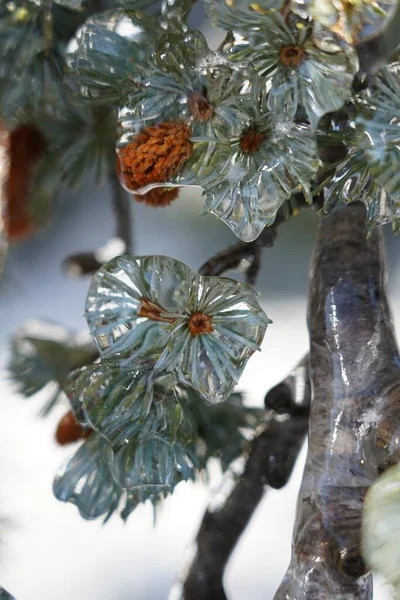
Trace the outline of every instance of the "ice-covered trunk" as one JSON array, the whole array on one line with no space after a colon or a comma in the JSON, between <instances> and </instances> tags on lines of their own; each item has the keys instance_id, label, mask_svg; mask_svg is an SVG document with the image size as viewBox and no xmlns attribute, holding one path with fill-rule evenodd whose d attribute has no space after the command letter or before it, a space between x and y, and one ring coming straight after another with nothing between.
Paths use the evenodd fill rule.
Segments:
<instances>
[{"instance_id":1,"label":"ice-covered trunk","mask_svg":"<svg viewBox=\"0 0 400 600\"><path fill-rule=\"evenodd\" d=\"M309 446L304 475L298 501L291 564L274 600L343 600L372 598L372 583L361 557L361 515L364 496L371 483L390 462L399 460L398 445L400 363L385 288L386 279L382 233L378 228L367 240L363 205L351 204L328 218L320 218L318 233L310 270L308 320L310 336L310 375L313 394L310 417Z\"/></svg>"}]
</instances>

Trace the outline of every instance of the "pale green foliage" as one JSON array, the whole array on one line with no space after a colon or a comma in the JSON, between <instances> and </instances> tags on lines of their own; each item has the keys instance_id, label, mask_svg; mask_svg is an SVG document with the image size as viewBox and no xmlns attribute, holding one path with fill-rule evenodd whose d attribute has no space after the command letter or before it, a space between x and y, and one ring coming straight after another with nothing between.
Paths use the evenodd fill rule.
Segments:
<instances>
[{"instance_id":1,"label":"pale green foliage","mask_svg":"<svg viewBox=\"0 0 400 600\"><path fill-rule=\"evenodd\" d=\"M400 465L395 465L387 470L373 485L366 496L363 518L363 552L368 566L384 577L386 583L390 584L393 599L398 600L400 596L400 573L399 569L400 555L399 537L400 531Z\"/></svg>"}]
</instances>

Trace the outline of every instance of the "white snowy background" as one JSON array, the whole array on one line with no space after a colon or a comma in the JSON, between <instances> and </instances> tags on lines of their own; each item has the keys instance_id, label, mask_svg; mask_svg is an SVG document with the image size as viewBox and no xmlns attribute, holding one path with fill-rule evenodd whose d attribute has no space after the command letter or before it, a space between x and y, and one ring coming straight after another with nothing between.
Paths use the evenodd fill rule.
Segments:
<instances>
[{"instance_id":1,"label":"white snowy background","mask_svg":"<svg viewBox=\"0 0 400 600\"><path fill-rule=\"evenodd\" d=\"M4 370L8 354L7 344L12 332L29 317L47 318L78 330L85 328L83 312L88 280L71 280L61 272L60 263L70 253L102 246L113 231L114 223L106 189L100 192L87 181L87 186L78 197L65 193L52 227L26 243L10 250L0 288L0 520L0 583L21 600L166 600L186 547L195 534L210 492L203 484L181 484L160 511L154 528L152 507L146 505L138 508L125 525L116 515L104 526L98 521L85 523L74 506L60 503L52 497L52 480L57 467L75 448L58 448L53 437L58 420L66 410L62 406L45 420L37 416L46 394L27 400L13 392ZM275 247L265 250L258 288L262 295L262 304L273 323L267 332L262 351L251 359L240 382L249 403L261 405L266 391L285 376L307 350L306 308L307 272L315 231L315 216L308 210L282 226ZM282 490L268 492L230 561L226 576L226 589L231 600L271 600L288 564L295 505L305 454L304 448L289 486ZM132 228L135 254L168 254L196 268L215 252L235 242L233 234L212 216L200 217L201 195L199 191L185 191L168 209L153 209L134 203ZM400 272L397 266L400 241L388 232L391 301L398 332L400 323ZM374 598L382 600L388 596L379 589Z\"/></svg>"}]
</instances>

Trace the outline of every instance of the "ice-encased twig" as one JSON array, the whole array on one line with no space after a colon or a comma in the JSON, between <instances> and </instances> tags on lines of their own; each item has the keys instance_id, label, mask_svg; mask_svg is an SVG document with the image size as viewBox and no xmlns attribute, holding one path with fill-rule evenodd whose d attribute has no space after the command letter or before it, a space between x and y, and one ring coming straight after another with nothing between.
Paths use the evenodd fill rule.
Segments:
<instances>
[{"instance_id":1,"label":"ice-encased twig","mask_svg":"<svg viewBox=\"0 0 400 600\"><path fill-rule=\"evenodd\" d=\"M113 209L115 217L115 234L107 241L105 245L99 248L95 251L85 252L79 252L69 256L63 261L63 267L70 276L77 277L86 276L94 273L104 264L116 256L123 254L131 254L133 245L132 240L130 210L131 199L119 183L113 163L108 179L111 190Z\"/></svg>"},{"instance_id":2,"label":"ice-encased twig","mask_svg":"<svg viewBox=\"0 0 400 600\"><path fill-rule=\"evenodd\" d=\"M311 265L308 316L310 339L310 376L313 392L310 416L309 449L297 507L291 564L274 600L333 600L368 599L372 597L372 583L361 556L361 514L365 493L377 475L391 463L400 459L397 438L400 391L400 362L386 294L386 276L382 232L376 229L367 240L365 224L365 209L359 203L349 205L328 218L320 218L317 239Z\"/></svg>"},{"instance_id":3,"label":"ice-encased twig","mask_svg":"<svg viewBox=\"0 0 400 600\"><path fill-rule=\"evenodd\" d=\"M225 475L222 485L213 496L204 516L194 545L190 548L182 571L170 595L170 600L225 600L226 596L223 585L223 576L225 567L234 548L264 494L267 485L279 489L287 483L307 431L310 400L310 389L308 371L308 362L305 358L288 376L284 381L273 388L266 396L266 407L273 405L276 411L268 411L265 423L259 427L258 434L253 441L247 460L245 456L235 462Z\"/></svg>"}]
</instances>

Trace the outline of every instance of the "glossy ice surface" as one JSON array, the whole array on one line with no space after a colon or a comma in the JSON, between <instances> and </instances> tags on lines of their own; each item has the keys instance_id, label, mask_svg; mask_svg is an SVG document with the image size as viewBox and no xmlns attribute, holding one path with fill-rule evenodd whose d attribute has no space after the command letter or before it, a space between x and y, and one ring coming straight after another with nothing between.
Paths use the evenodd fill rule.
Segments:
<instances>
[{"instance_id":1,"label":"glossy ice surface","mask_svg":"<svg viewBox=\"0 0 400 600\"><path fill-rule=\"evenodd\" d=\"M361 520L364 497L369 487L381 470L400 458L397 441L398 419L398 387L400 383L400 362L385 291L386 277L381 233L378 229L366 240L365 209L358 203L349 206L328 218L321 218L311 269L311 284L308 317L311 343L310 356L310 373L313 389L311 408L308 456L298 502L291 563L275 600L299 599L348 600L372 598L371 580L361 555Z\"/></svg>"},{"instance_id":2,"label":"glossy ice surface","mask_svg":"<svg viewBox=\"0 0 400 600\"><path fill-rule=\"evenodd\" d=\"M92 280L86 303L86 316L89 327L105 365L134 369L153 365L154 372L170 372L175 374L179 381L190 386L209 402L220 402L229 396L238 380L250 356L259 348L268 324L268 319L256 300L256 294L252 287L227 278L207 277L200 276L182 262L163 256L151 256L137 257L124 256L115 259L99 270ZM193 327L196 318L200 318L200 325L196 331Z\"/></svg>"},{"instance_id":3,"label":"glossy ice surface","mask_svg":"<svg viewBox=\"0 0 400 600\"><path fill-rule=\"evenodd\" d=\"M303 15L311 15L315 20L320 22L348 42L354 44L376 37L388 26L398 7L398 0L392 0L379 1L373 0L293 0L294 9Z\"/></svg>"}]
</instances>

